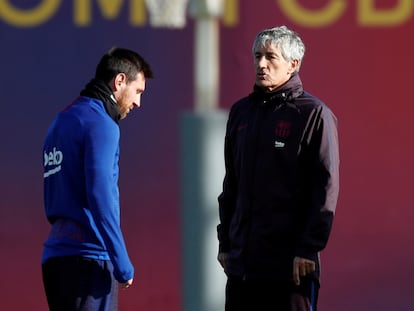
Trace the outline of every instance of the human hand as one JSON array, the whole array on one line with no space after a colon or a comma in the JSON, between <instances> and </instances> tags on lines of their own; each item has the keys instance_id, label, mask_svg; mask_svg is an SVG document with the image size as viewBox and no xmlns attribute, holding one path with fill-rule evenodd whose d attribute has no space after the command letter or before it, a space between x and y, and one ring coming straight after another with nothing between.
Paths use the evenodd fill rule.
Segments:
<instances>
[{"instance_id":1,"label":"human hand","mask_svg":"<svg viewBox=\"0 0 414 311\"><path fill-rule=\"evenodd\" d=\"M128 288L132 285L133 281L133 279L128 280L127 282L123 283L120 284L123 289L127 289Z\"/></svg>"},{"instance_id":2,"label":"human hand","mask_svg":"<svg viewBox=\"0 0 414 311\"><path fill-rule=\"evenodd\" d=\"M295 257L293 263L293 280L296 285L300 285L300 277L308 274L315 271L316 269L316 263L313 261L305 258L299 257Z\"/></svg>"},{"instance_id":3,"label":"human hand","mask_svg":"<svg viewBox=\"0 0 414 311\"><path fill-rule=\"evenodd\" d=\"M223 268L226 273L227 267L226 269L227 253L219 253L217 258L220 264Z\"/></svg>"}]
</instances>

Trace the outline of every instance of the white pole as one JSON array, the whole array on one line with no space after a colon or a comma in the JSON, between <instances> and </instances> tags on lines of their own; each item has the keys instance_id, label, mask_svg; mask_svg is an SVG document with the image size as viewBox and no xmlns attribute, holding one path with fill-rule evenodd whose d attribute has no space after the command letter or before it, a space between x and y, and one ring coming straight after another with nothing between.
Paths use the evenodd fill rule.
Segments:
<instances>
[{"instance_id":1,"label":"white pole","mask_svg":"<svg viewBox=\"0 0 414 311\"><path fill-rule=\"evenodd\" d=\"M181 142L180 150L181 178L181 203L182 251L183 311L224 311L225 275L217 260L218 246L216 227L218 223L218 208L217 197L219 193L224 175L223 146L227 114L223 111L199 114L191 112L182 114L180 130Z\"/></svg>"},{"instance_id":2,"label":"white pole","mask_svg":"<svg viewBox=\"0 0 414 311\"><path fill-rule=\"evenodd\" d=\"M218 21L216 17L207 17L201 16L196 19L195 26L195 93L195 112L204 112L214 110L218 108L219 80L219 48Z\"/></svg>"},{"instance_id":3,"label":"white pole","mask_svg":"<svg viewBox=\"0 0 414 311\"><path fill-rule=\"evenodd\" d=\"M194 111L182 115L181 122L181 183L183 250L183 311L224 311L225 276L217 260L218 246L216 227L219 221L217 197L220 191L224 173L224 163L223 154L225 130L227 118L227 112L219 109L218 101L219 95L219 20L222 9L222 0L190 0L190 14L195 18L194 57Z\"/></svg>"},{"instance_id":4,"label":"white pole","mask_svg":"<svg viewBox=\"0 0 414 311\"><path fill-rule=\"evenodd\" d=\"M223 8L223 0L190 0L190 14L195 18L195 45L194 49L195 87L195 112L201 112L212 111L218 108L219 80L219 19L222 14Z\"/></svg>"}]
</instances>

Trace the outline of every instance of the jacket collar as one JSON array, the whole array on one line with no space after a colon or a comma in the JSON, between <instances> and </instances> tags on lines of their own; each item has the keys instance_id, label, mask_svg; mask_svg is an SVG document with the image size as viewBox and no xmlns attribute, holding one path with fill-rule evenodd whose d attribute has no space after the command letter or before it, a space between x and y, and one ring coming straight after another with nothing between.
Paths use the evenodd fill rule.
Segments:
<instances>
[{"instance_id":1,"label":"jacket collar","mask_svg":"<svg viewBox=\"0 0 414 311\"><path fill-rule=\"evenodd\" d=\"M266 92L261 88L256 85L254 86L253 91L248 97L254 101L261 104L265 104L269 102L283 103L284 102L291 102L295 98L303 94L303 86L299 74L295 73L291 77L285 84L273 92Z\"/></svg>"},{"instance_id":2,"label":"jacket collar","mask_svg":"<svg viewBox=\"0 0 414 311\"><path fill-rule=\"evenodd\" d=\"M104 105L105 109L112 119L118 124L121 117L120 112L113 95L112 91L108 85L104 82L100 80L96 79L92 79L85 87L79 95L88 97L95 98L102 101Z\"/></svg>"}]
</instances>

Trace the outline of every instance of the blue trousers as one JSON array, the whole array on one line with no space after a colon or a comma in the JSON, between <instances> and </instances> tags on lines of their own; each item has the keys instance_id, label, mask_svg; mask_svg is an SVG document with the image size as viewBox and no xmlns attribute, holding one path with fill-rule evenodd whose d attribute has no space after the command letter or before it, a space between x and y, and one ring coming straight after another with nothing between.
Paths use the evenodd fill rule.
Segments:
<instances>
[{"instance_id":1,"label":"blue trousers","mask_svg":"<svg viewBox=\"0 0 414 311\"><path fill-rule=\"evenodd\" d=\"M252 311L256 310L277 311L316 311L319 286L318 282L305 278L301 279L301 286L294 285L292 281L262 280L243 280L238 277L232 277L230 276L227 281L226 290L226 296L225 311Z\"/></svg>"},{"instance_id":2,"label":"blue trousers","mask_svg":"<svg viewBox=\"0 0 414 311\"><path fill-rule=\"evenodd\" d=\"M113 275L113 267L110 261L95 260L78 256L68 256L48 259L42 266L43 283L50 311L118 311L118 284Z\"/></svg>"}]
</instances>

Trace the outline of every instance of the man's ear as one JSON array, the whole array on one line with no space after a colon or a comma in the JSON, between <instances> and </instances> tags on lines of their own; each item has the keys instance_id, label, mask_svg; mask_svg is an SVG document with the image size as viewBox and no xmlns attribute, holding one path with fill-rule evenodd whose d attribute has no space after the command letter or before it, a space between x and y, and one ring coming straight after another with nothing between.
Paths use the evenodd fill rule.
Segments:
<instances>
[{"instance_id":1,"label":"man's ear","mask_svg":"<svg viewBox=\"0 0 414 311\"><path fill-rule=\"evenodd\" d=\"M117 91L121 88L123 84L126 84L126 77L125 73L118 73L114 78L112 81L113 81L113 85L112 86L115 91Z\"/></svg>"},{"instance_id":2,"label":"man's ear","mask_svg":"<svg viewBox=\"0 0 414 311\"><path fill-rule=\"evenodd\" d=\"M292 72L296 71L299 65L299 60L295 59L294 58L291 62L290 61L291 65Z\"/></svg>"}]
</instances>

